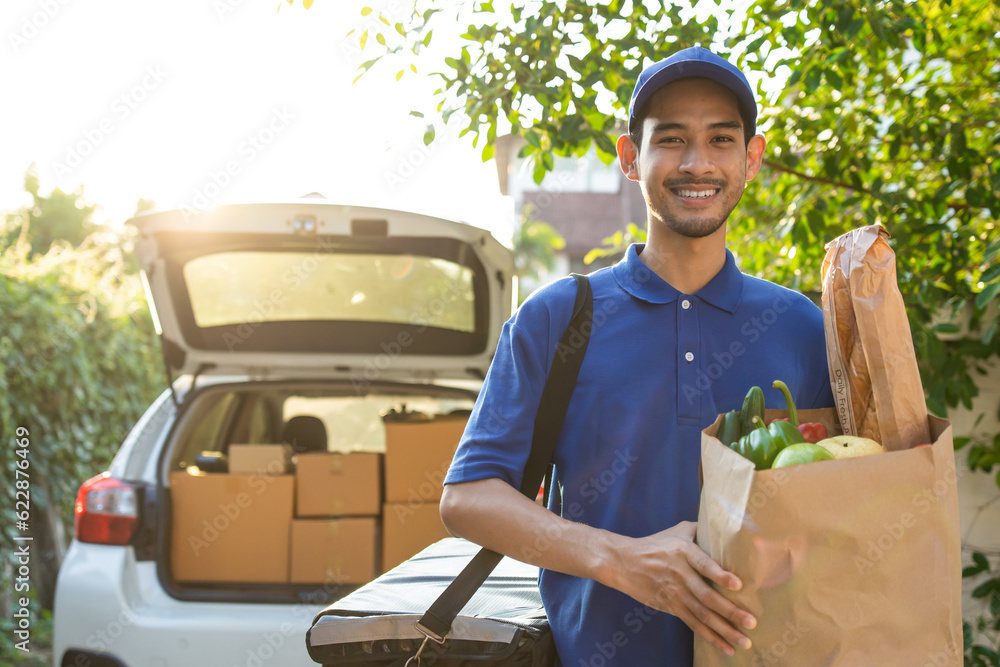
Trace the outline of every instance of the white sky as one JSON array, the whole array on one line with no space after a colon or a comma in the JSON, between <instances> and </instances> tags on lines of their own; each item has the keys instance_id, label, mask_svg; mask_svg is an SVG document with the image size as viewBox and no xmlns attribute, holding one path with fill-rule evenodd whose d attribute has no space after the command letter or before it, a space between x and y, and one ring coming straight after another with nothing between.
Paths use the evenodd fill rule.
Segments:
<instances>
[{"instance_id":1,"label":"white sky","mask_svg":"<svg viewBox=\"0 0 1000 667\"><path fill-rule=\"evenodd\" d=\"M358 27L352 42L373 18L359 15L364 4L398 9L392 20L403 20L406 1L318 0L307 13L300 4L277 11L279 0L173 0L169 3L114 0L5 0L0 8L0 211L24 206L23 173L33 161L37 165L43 194L55 187L71 192L83 183L87 201L101 205L97 220L119 224L131 215L139 198L153 199L161 209L245 201L285 200L318 190L333 201L376 204L440 214L491 229L500 240L509 242L513 203L499 195L494 161L483 163L469 136L457 138L458 127L439 128L437 140L425 148L421 140L428 120L409 116L410 109L433 112L435 81L409 74L397 83L389 69L375 69L352 86L359 63L371 56L344 51L345 33ZM438 27L434 42L446 46L448 36Z\"/></svg>"}]
</instances>

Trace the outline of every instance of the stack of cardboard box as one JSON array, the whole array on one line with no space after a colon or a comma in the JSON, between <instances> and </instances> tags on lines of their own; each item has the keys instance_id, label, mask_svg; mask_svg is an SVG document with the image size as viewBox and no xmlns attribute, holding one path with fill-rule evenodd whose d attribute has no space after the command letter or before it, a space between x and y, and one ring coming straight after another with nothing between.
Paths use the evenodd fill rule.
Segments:
<instances>
[{"instance_id":1,"label":"stack of cardboard box","mask_svg":"<svg viewBox=\"0 0 1000 667\"><path fill-rule=\"evenodd\" d=\"M385 503L382 513L383 527L382 572L387 571L436 541L449 536L440 518L439 506L443 481L465 427L467 418L446 416L428 420L385 421L386 452L385 457Z\"/></svg>"},{"instance_id":2,"label":"stack of cardboard box","mask_svg":"<svg viewBox=\"0 0 1000 667\"><path fill-rule=\"evenodd\" d=\"M194 469L171 473L172 519L172 570L175 580L187 582L230 582L352 585L366 583L449 534L440 519L439 506L443 481L467 421L464 416L385 422L386 453L353 452L349 453L318 452L298 454L293 475L288 445L230 445L228 473L204 473Z\"/></svg>"},{"instance_id":3,"label":"stack of cardboard box","mask_svg":"<svg viewBox=\"0 0 1000 667\"><path fill-rule=\"evenodd\" d=\"M358 584L370 582L377 573L376 547L382 488L382 454L361 452L341 453L300 453L296 467L296 518L292 520L290 582L294 584L328 583Z\"/></svg>"}]
</instances>

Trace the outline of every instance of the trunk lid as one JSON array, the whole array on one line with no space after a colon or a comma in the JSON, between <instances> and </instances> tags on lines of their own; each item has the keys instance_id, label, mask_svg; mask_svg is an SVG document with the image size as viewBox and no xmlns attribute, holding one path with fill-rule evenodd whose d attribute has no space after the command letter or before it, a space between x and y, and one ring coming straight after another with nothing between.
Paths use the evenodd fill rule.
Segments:
<instances>
[{"instance_id":1,"label":"trunk lid","mask_svg":"<svg viewBox=\"0 0 1000 667\"><path fill-rule=\"evenodd\" d=\"M143 214L127 221L140 231L135 247L152 313L170 374L244 374L254 377L302 377L347 378L366 385L377 380L419 380L483 378L488 367L503 324L511 313L514 268L513 253L484 230L462 223L403 211L312 202L281 204L224 205L210 211L176 210Z\"/></svg>"}]
</instances>

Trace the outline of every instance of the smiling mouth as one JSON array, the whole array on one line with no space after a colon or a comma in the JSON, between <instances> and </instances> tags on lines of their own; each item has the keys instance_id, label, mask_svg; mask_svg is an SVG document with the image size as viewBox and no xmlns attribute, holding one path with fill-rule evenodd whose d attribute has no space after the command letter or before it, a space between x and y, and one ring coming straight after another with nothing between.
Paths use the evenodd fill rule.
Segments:
<instances>
[{"instance_id":1,"label":"smiling mouth","mask_svg":"<svg viewBox=\"0 0 1000 667\"><path fill-rule=\"evenodd\" d=\"M702 199L710 197L718 193L721 189L699 190L690 190L678 188L675 188L671 190L679 196L687 198Z\"/></svg>"}]
</instances>

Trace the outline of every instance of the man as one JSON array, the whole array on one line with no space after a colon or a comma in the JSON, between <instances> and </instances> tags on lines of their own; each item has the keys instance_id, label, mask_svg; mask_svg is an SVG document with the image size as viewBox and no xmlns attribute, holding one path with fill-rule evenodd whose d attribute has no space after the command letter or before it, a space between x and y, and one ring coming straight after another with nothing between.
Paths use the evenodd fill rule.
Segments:
<instances>
[{"instance_id":1,"label":"man","mask_svg":"<svg viewBox=\"0 0 1000 667\"><path fill-rule=\"evenodd\" d=\"M647 205L648 243L630 247L621 263L590 275L594 298L594 327L554 456L562 497L562 517L518 494L539 399L560 338L569 321L575 297L573 278L560 279L533 294L505 326L491 369L445 483L442 518L452 533L541 568L540 586L561 661L568 666L692 665L692 630L729 655L751 644L745 633L757 620L718 591L740 589L741 579L723 569L694 544L699 488L700 433L719 413L739 408L746 391L755 384L769 389L776 378L787 382L799 407L832 407L820 310L802 295L741 273L725 245L726 221L761 164L766 140L756 133L756 100L744 75L727 61L697 46L654 64L640 75L629 108L629 134L617 140L619 163L627 178L639 182ZM776 391L768 394L773 407L784 407Z\"/></svg>"}]
</instances>

